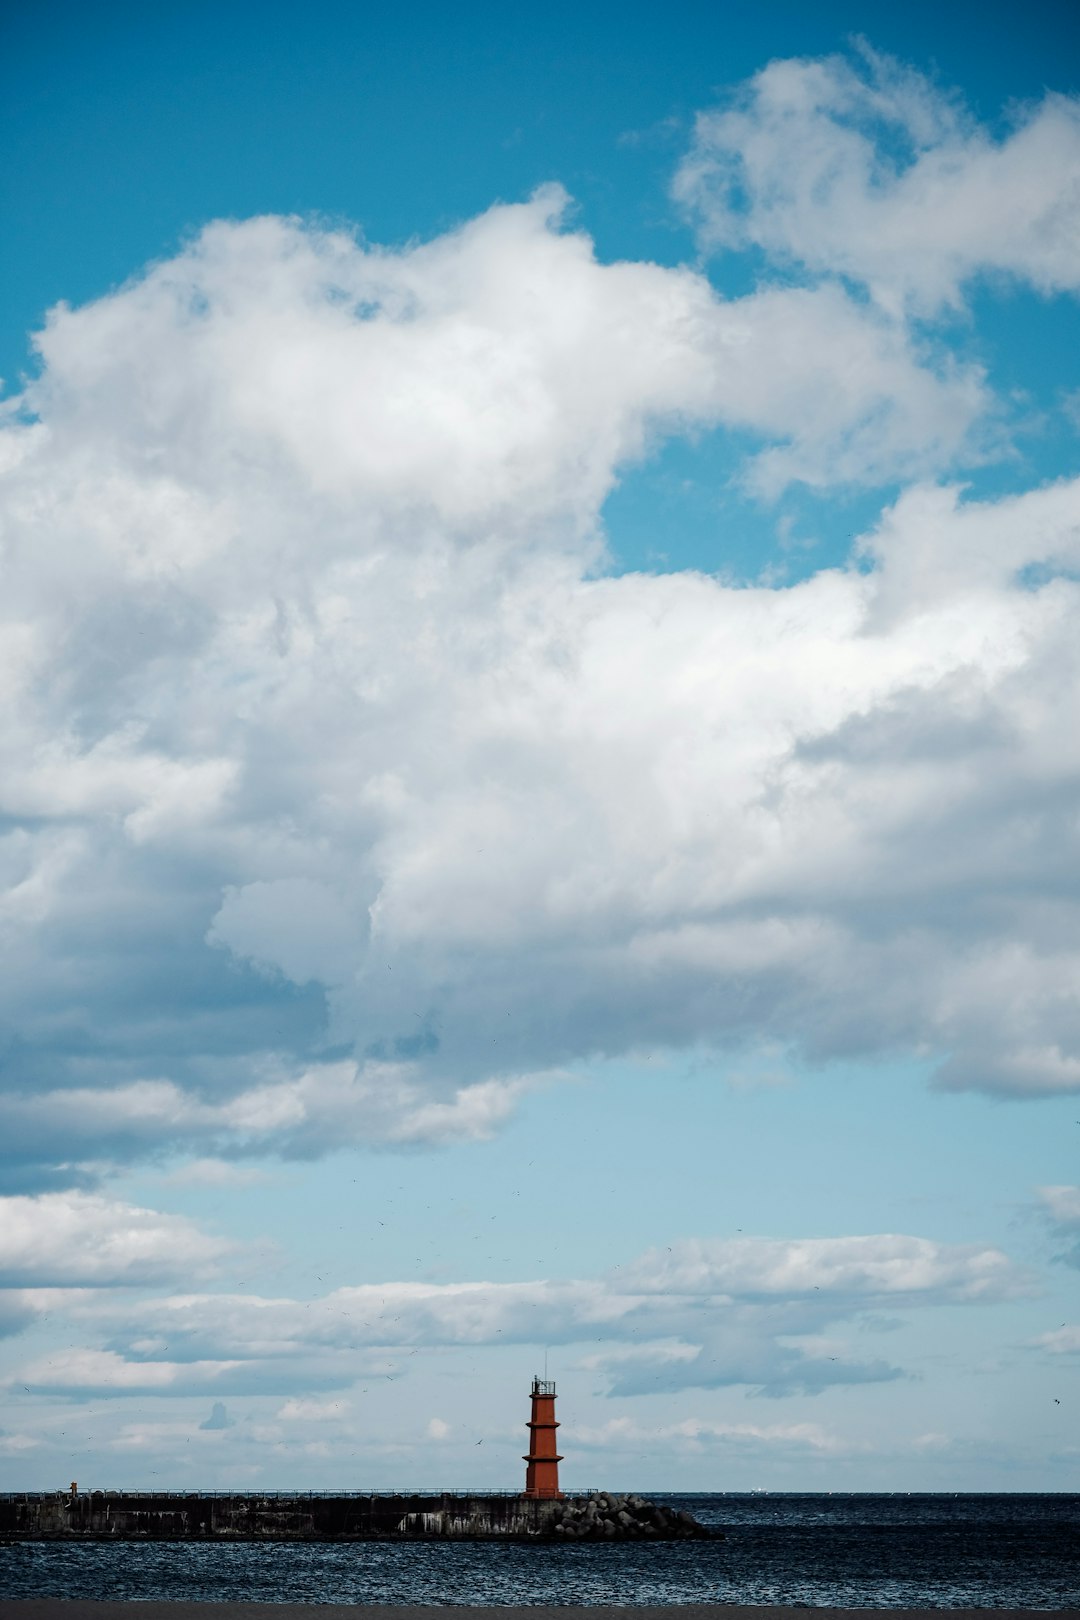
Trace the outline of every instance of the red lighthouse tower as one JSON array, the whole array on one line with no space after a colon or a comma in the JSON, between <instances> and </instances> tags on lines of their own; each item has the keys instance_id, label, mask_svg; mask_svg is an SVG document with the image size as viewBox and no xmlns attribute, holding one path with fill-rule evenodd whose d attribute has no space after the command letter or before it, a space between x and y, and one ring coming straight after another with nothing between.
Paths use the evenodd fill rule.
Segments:
<instances>
[{"instance_id":1,"label":"red lighthouse tower","mask_svg":"<svg viewBox=\"0 0 1080 1620\"><path fill-rule=\"evenodd\" d=\"M562 1499L558 1481L558 1464L562 1459L556 1449L556 1430L559 1425L554 1416L555 1386L553 1382L534 1377L531 1390L530 1451L524 1458L527 1463L525 1497L536 1499Z\"/></svg>"}]
</instances>

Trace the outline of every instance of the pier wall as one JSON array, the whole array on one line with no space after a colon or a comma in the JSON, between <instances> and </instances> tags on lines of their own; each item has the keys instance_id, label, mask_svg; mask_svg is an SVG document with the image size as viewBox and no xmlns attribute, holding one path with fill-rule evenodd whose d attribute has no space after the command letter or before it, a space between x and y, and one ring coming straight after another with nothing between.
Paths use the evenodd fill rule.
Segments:
<instances>
[{"instance_id":1,"label":"pier wall","mask_svg":"<svg viewBox=\"0 0 1080 1620\"><path fill-rule=\"evenodd\" d=\"M551 1504L530 1502L520 1496L307 1494L140 1493L131 1491L11 1495L0 1498L0 1539L213 1539L334 1540L393 1536L530 1538L552 1534Z\"/></svg>"},{"instance_id":2,"label":"pier wall","mask_svg":"<svg viewBox=\"0 0 1080 1620\"><path fill-rule=\"evenodd\" d=\"M158 1540L298 1540L331 1541L397 1538L524 1539L675 1537L707 1533L688 1514L635 1497L595 1492L586 1497L541 1501L514 1494L204 1493L94 1491L70 1493L6 1493L0 1496L0 1541L53 1539Z\"/></svg>"}]
</instances>

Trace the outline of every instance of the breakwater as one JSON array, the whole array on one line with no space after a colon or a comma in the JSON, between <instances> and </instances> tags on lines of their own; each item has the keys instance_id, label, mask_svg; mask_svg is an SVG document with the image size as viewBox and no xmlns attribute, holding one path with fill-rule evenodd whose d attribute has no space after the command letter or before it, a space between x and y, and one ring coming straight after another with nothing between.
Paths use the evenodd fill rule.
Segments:
<instances>
[{"instance_id":1,"label":"breakwater","mask_svg":"<svg viewBox=\"0 0 1080 1620\"><path fill-rule=\"evenodd\" d=\"M331 1541L424 1538L560 1540L680 1539L711 1534L687 1512L653 1503L639 1496L600 1492L542 1501L511 1494L247 1493L87 1491L68 1493L7 1493L0 1497L0 1540L244 1540Z\"/></svg>"}]
</instances>

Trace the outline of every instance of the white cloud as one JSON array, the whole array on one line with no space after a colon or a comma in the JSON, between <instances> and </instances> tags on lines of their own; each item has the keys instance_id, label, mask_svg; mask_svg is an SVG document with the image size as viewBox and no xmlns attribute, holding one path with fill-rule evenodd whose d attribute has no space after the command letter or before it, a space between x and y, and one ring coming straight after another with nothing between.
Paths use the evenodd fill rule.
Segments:
<instances>
[{"instance_id":1,"label":"white cloud","mask_svg":"<svg viewBox=\"0 0 1080 1620\"><path fill-rule=\"evenodd\" d=\"M236 1093L223 1102L207 1103L169 1081L135 1082L127 1086L55 1091L0 1099L0 1119L27 1153L84 1153L128 1153L166 1140L174 1150L210 1143L244 1151L272 1150L292 1156L314 1156L331 1148L357 1142L432 1146L454 1141L487 1139L510 1117L525 1091L553 1082L555 1075L494 1078L455 1088L445 1099L432 1100L416 1063L342 1062L312 1065L294 1077L276 1076ZM165 1180L173 1184L242 1185L259 1174L209 1158L172 1172Z\"/></svg>"},{"instance_id":2,"label":"white cloud","mask_svg":"<svg viewBox=\"0 0 1080 1620\"><path fill-rule=\"evenodd\" d=\"M1043 1207L1051 1220L1058 1226L1069 1229L1080 1228L1080 1187L1073 1185L1053 1185L1038 1188L1037 1193Z\"/></svg>"},{"instance_id":3,"label":"white cloud","mask_svg":"<svg viewBox=\"0 0 1080 1620\"><path fill-rule=\"evenodd\" d=\"M398 254L276 219L213 226L175 259L86 310L57 310L42 340L43 373L27 397L40 422L4 428L4 829L0 836L0 1014L21 1043L0 1110L20 1185L167 1148L217 1158L243 1152L313 1154L358 1141L405 1145L484 1138L508 1118L524 1090L581 1058L659 1048L759 1043L822 1057L918 1050L942 1059L941 1083L1031 1096L1080 1087L1080 1015L1071 890L1080 677L1075 632L1080 485L1068 482L995 504L920 484L886 512L851 570L827 570L793 588L738 588L700 574L602 577L600 507L622 468L665 433L727 422L754 435L756 484L890 478L949 460L986 403L978 376L922 364L904 335L837 287L769 289L726 303L691 271L597 263L587 238L557 228L562 194L550 192Z\"/></svg>"},{"instance_id":4,"label":"white cloud","mask_svg":"<svg viewBox=\"0 0 1080 1620\"><path fill-rule=\"evenodd\" d=\"M884 458L928 452L942 434L953 449L980 398L964 378L934 378L891 332L838 292L773 291L725 303L695 272L641 263L597 264L588 237L558 229L568 198L550 186L524 205L498 208L425 246L397 254L361 250L352 238L273 218L209 226L189 249L120 293L77 311L58 307L38 342L46 370L28 397L50 430L14 441L26 454L15 488L23 495L40 456L55 466L92 449L105 462L89 524L96 545L79 572L119 571L151 585L223 574L239 587L241 560L260 566L243 504L248 496L279 535L278 502L302 525L296 495L306 492L311 522L276 551L286 575L313 544L322 557L377 557L408 516L413 550L434 521L461 537L497 533L538 538L537 526L568 519L571 537L586 534L620 466L640 455L655 430L721 420L802 442L813 476L828 482L830 455L848 456L840 478L877 476L844 448L853 431ZM899 413L877 440L866 416ZM63 487L54 492L53 516L71 524Z\"/></svg>"},{"instance_id":5,"label":"white cloud","mask_svg":"<svg viewBox=\"0 0 1080 1620\"><path fill-rule=\"evenodd\" d=\"M981 273L1007 274L1046 292L1080 288L1080 102L1054 93L1016 113L1012 130L999 140L927 77L865 47L855 61L839 58L776 60L755 75L724 107L698 115L693 146L677 174L676 195L697 213L705 242L713 246L758 246L773 256L800 263L819 275L843 276L865 284L882 306L895 312L909 304L926 311L959 300L965 284Z\"/></svg>"},{"instance_id":6,"label":"white cloud","mask_svg":"<svg viewBox=\"0 0 1080 1620\"><path fill-rule=\"evenodd\" d=\"M41 1287L18 1288L0 1284L0 1338L17 1335L49 1315L62 1312L78 1297L78 1290Z\"/></svg>"},{"instance_id":7,"label":"white cloud","mask_svg":"<svg viewBox=\"0 0 1080 1620\"><path fill-rule=\"evenodd\" d=\"M26 1384L34 1391L80 1392L105 1394L130 1393L170 1393L218 1385L240 1369L237 1362L209 1361L180 1364L161 1361L131 1361L111 1351L85 1348L58 1350L45 1360L24 1363L4 1382L12 1384Z\"/></svg>"},{"instance_id":8,"label":"white cloud","mask_svg":"<svg viewBox=\"0 0 1080 1620\"><path fill-rule=\"evenodd\" d=\"M30 1280L36 1285L143 1285L210 1270L234 1245L201 1231L186 1218L110 1200L98 1195L73 1191L28 1197L0 1198L0 1280L7 1285Z\"/></svg>"},{"instance_id":9,"label":"white cloud","mask_svg":"<svg viewBox=\"0 0 1080 1620\"><path fill-rule=\"evenodd\" d=\"M773 1424L727 1423L688 1418L672 1424L642 1425L624 1417L611 1420L601 1426L576 1428L574 1436L575 1446L585 1450L611 1451L626 1448L650 1450L698 1451L722 1446L725 1451L763 1448L834 1453L864 1449L864 1443L845 1439L816 1423Z\"/></svg>"},{"instance_id":10,"label":"white cloud","mask_svg":"<svg viewBox=\"0 0 1080 1620\"><path fill-rule=\"evenodd\" d=\"M289 1398L277 1412L278 1419L287 1422L298 1422L306 1424L313 1422L339 1422L345 1410L344 1402L337 1400L322 1401L299 1398Z\"/></svg>"},{"instance_id":11,"label":"white cloud","mask_svg":"<svg viewBox=\"0 0 1080 1620\"><path fill-rule=\"evenodd\" d=\"M931 1240L899 1235L790 1240L742 1239L688 1240L665 1249L650 1249L628 1273L626 1280L631 1288L669 1294L795 1297L825 1290L839 1294L908 1295L968 1300L995 1299L1024 1288L1023 1279L1002 1251L974 1246L942 1245Z\"/></svg>"},{"instance_id":12,"label":"white cloud","mask_svg":"<svg viewBox=\"0 0 1080 1620\"><path fill-rule=\"evenodd\" d=\"M77 1345L36 1355L15 1365L0 1381L2 1387L35 1395L58 1395L78 1399L141 1396L170 1397L217 1395L243 1396L300 1394L345 1388L361 1376L371 1376L380 1370L367 1365L364 1357L348 1353L262 1358L252 1354L230 1358L172 1358L168 1344L143 1353L133 1344L129 1353L93 1345ZM220 1425L212 1421L204 1427L215 1431Z\"/></svg>"},{"instance_id":13,"label":"white cloud","mask_svg":"<svg viewBox=\"0 0 1080 1620\"><path fill-rule=\"evenodd\" d=\"M890 1235L857 1238L790 1241L685 1242L645 1256L605 1280L436 1283L394 1282L343 1287L312 1300L208 1293L177 1295L131 1303L84 1304L73 1313L72 1327L101 1337L105 1348L78 1350L13 1376L35 1387L98 1390L224 1387L295 1392L276 1414L281 1421L332 1417L334 1402L311 1399L310 1390L342 1388L358 1379L396 1378L409 1373L424 1350L539 1343L590 1346L581 1364L597 1371L617 1395L745 1384L773 1396L896 1379L902 1370L883 1362L854 1360L824 1329L887 1302L895 1309L1001 1301L1024 1292L1028 1279L997 1251Z\"/></svg>"},{"instance_id":14,"label":"white cloud","mask_svg":"<svg viewBox=\"0 0 1080 1620\"><path fill-rule=\"evenodd\" d=\"M1037 1094L1080 1084L1075 962L1059 920L1071 903L1053 877L1073 860L1074 831L1065 807L1076 751L1075 585L1064 572L1076 548L1077 486L1064 484L996 505L964 503L941 491L916 491L897 504L868 543L875 572L823 574L793 589L734 590L697 575L581 581L542 561L509 582L485 573L490 613L468 604L480 581L465 562L439 584L424 670L412 661L413 696L374 705L359 754L346 746L355 687L340 673L360 645L355 634L298 652L292 673L272 645L261 653L278 682L295 683L300 706L286 725L275 699L249 716L251 798L240 817L207 821L194 856L167 839L149 866L103 821L84 829L79 911L117 912L109 872L123 873L138 897L166 856L187 866L192 888L132 910L132 927L147 929L145 998L162 1017L124 1026L124 1044L173 1069L177 1079L82 1084L4 1103L8 1139L18 1151L69 1160L136 1151L160 1142L318 1150L337 1140L445 1140L495 1129L535 1070L596 1051L767 1035L819 1054L925 1047L950 1054L947 1083ZM298 967L291 905L260 913L259 964L280 963L281 979L260 992L239 981L236 1013L201 1006L201 974L229 980L221 951L205 952L199 930L243 953L250 943L205 873L210 864L261 868L263 890L298 864L357 927L327 960ZM11 987L28 1037L48 1048L56 1017L47 947L74 926L66 878L44 926L15 934L35 966L34 984L14 957ZM320 968L332 1037L381 1055L329 1064L302 1060L318 1024L300 1024L286 983ZM185 1041L219 1045L223 1017L247 1033L254 1062L192 1069L172 1020L186 1009ZM185 948L196 988L182 1002L162 975L177 942L142 917L193 921ZM91 963L104 1017L131 962L106 948ZM403 631L416 607L401 601L394 641L379 644L385 680L398 678ZM1017 578L1031 564L1051 571L1039 589ZM308 692L319 692L318 734L306 724ZM33 862L36 834L18 835ZM213 689L196 706L216 713Z\"/></svg>"},{"instance_id":15,"label":"white cloud","mask_svg":"<svg viewBox=\"0 0 1080 1620\"><path fill-rule=\"evenodd\" d=\"M1080 1324L1062 1324L1062 1326L1037 1337L1033 1342L1036 1347L1044 1349L1053 1355L1067 1355L1080 1354Z\"/></svg>"}]
</instances>

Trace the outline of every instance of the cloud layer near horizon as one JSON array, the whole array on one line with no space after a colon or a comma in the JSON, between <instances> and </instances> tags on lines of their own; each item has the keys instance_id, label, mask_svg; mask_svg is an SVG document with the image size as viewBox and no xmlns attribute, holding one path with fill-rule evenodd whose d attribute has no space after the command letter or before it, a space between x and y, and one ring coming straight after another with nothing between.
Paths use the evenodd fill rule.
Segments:
<instances>
[{"instance_id":1,"label":"cloud layer near horizon","mask_svg":"<svg viewBox=\"0 0 1080 1620\"><path fill-rule=\"evenodd\" d=\"M65 1322L65 1343L14 1366L3 1382L36 1395L88 1396L320 1390L406 1375L418 1351L537 1344L576 1346L612 1395L629 1395L742 1385L771 1396L898 1379L904 1370L879 1358L862 1360L846 1337L873 1312L1001 1303L1030 1293L1030 1278L998 1249L894 1234L785 1240L752 1238L683 1240L645 1253L602 1278L508 1282L362 1282L307 1299L223 1291L145 1294L146 1285L181 1282L221 1259L227 1247L182 1219L71 1191L34 1199L1 1198L0 1329L11 1335L48 1314Z\"/></svg>"},{"instance_id":2,"label":"cloud layer near horizon","mask_svg":"<svg viewBox=\"0 0 1080 1620\"><path fill-rule=\"evenodd\" d=\"M913 336L900 294L867 304L834 279L724 299L695 271L596 260L587 236L563 228L564 194L554 188L396 254L286 219L211 225L180 254L90 307L55 310L40 340L42 371L3 428L3 815L0 856L5 1077L0 1109L14 1187L91 1180L107 1162L170 1151L317 1155L345 1142L419 1143L490 1134L525 1090L594 1055L770 1040L817 1059L918 1052L937 1061L939 1084L1026 1097L1080 1089L1075 796L1080 768L1080 483L1068 480L997 501L973 501L935 480L978 450L994 405L981 376ZM699 573L605 576L601 510L620 473L666 435L719 428L745 436L747 489L910 482L843 567L793 585L737 584ZM900 118L913 138L929 115L925 87L858 90L836 68L787 65L757 80L742 124L702 124L694 185L737 137L751 185L767 196L774 109L852 147L851 172L865 169L865 132L835 135L845 106ZM920 157L976 191L993 152L938 108ZM902 206L907 177L854 195L830 265L876 286L857 211ZM741 229L814 267L810 230L795 205L759 203ZM973 267L1002 268L974 234L963 255L946 243L921 297L951 298ZM1058 224L1007 268L1037 285L1061 286ZM1076 109L1053 101L1024 127L1070 141ZM1046 217L1074 219L1060 186Z\"/></svg>"}]
</instances>

